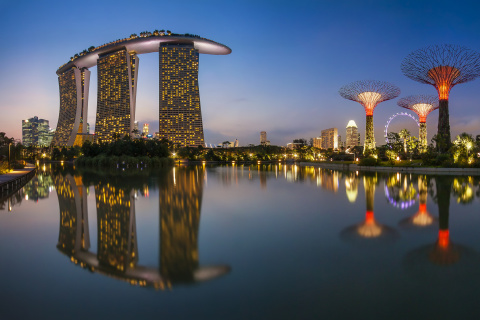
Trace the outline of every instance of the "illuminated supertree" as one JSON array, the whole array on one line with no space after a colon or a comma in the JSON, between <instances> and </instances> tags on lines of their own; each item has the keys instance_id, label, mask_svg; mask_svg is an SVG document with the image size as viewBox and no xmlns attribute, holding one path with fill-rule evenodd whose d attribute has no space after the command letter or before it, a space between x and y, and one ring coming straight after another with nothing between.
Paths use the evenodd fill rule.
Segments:
<instances>
[{"instance_id":1,"label":"illuminated supertree","mask_svg":"<svg viewBox=\"0 0 480 320\"><path fill-rule=\"evenodd\" d=\"M364 81L357 81L343 87L339 90L339 94L346 99L358 102L365 107L366 115L366 129L364 145L364 154L371 150L375 150L376 145L375 143L373 119L373 112L376 106L380 103L397 97L400 93L400 89L396 86L387 82L368 80Z\"/></svg>"},{"instance_id":2,"label":"illuminated supertree","mask_svg":"<svg viewBox=\"0 0 480 320\"><path fill-rule=\"evenodd\" d=\"M445 153L449 148L451 143L450 134L448 103L449 94L452 87L458 84L473 80L480 75L480 54L472 50L460 46L444 44L446 45L434 45L414 51L407 56L402 63L401 70L405 75L413 80L423 83L432 85L436 88L439 98L439 112L437 142L437 148L441 153Z\"/></svg>"},{"instance_id":3,"label":"illuminated supertree","mask_svg":"<svg viewBox=\"0 0 480 320\"><path fill-rule=\"evenodd\" d=\"M428 114L434 110L438 108L438 100L435 96L419 95L414 96L410 96L400 99L397 103L399 106L413 111L419 116L419 131L420 151L425 152L428 144L427 141L427 134L426 119Z\"/></svg>"}]
</instances>

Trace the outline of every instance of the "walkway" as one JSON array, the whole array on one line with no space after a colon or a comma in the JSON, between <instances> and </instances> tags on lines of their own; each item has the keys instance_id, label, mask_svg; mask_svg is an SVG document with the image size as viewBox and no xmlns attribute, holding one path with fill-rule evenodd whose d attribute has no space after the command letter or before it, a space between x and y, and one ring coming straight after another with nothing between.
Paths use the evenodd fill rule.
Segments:
<instances>
[{"instance_id":1,"label":"walkway","mask_svg":"<svg viewBox=\"0 0 480 320\"><path fill-rule=\"evenodd\" d=\"M0 197L2 197L16 191L32 178L35 174L37 168L32 164L27 164L24 169L17 169L10 172L6 174L0 175Z\"/></svg>"}]
</instances>

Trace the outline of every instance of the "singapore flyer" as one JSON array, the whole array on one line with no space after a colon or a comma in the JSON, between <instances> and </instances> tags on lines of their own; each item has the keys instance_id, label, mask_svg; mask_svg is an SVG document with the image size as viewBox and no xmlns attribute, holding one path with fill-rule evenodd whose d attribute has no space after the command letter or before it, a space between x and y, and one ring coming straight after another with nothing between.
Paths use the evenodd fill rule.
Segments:
<instances>
[{"instance_id":1,"label":"singapore flyer","mask_svg":"<svg viewBox=\"0 0 480 320\"><path fill-rule=\"evenodd\" d=\"M388 136L388 128L390 124L390 123L395 117L400 116L407 116L413 119L417 124L417 126L420 126L420 124L417 118L416 118L411 114L404 112L400 112L391 116L388 120L385 126L385 130L384 135L386 143L389 143Z\"/></svg>"}]
</instances>

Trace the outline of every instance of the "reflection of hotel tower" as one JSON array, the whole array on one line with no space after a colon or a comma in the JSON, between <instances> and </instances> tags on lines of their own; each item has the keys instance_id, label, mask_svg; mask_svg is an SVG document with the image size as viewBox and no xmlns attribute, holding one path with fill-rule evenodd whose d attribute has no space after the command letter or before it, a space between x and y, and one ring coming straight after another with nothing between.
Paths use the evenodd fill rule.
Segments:
<instances>
[{"instance_id":1,"label":"reflection of hotel tower","mask_svg":"<svg viewBox=\"0 0 480 320\"><path fill-rule=\"evenodd\" d=\"M80 177L75 178L68 174L66 176L56 175L54 180L56 191L58 196L60 213L60 228L57 248L66 254L72 256L77 253L81 249L87 250L90 246L89 239L88 222L86 188L83 185Z\"/></svg>"},{"instance_id":2,"label":"reflection of hotel tower","mask_svg":"<svg viewBox=\"0 0 480 320\"><path fill-rule=\"evenodd\" d=\"M203 185L203 173L202 169L189 171L176 177L175 173L166 177L160 195L161 220L160 227L161 236L160 243L161 249L160 268L141 266L137 264L138 256L133 188L118 188L109 183L103 182L95 186L98 234L97 254L90 252L86 199L86 189L82 184L81 178L73 178L70 174L65 177L57 176L55 180L60 209L60 228L57 248L81 267L125 281L133 285L152 286L162 290L173 282L186 282L210 280L225 274L231 269L226 265L199 267L198 256L198 234Z\"/></svg>"},{"instance_id":3,"label":"reflection of hotel tower","mask_svg":"<svg viewBox=\"0 0 480 320\"><path fill-rule=\"evenodd\" d=\"M185 168L185 174L178 174L175 168L165 177L166 181L161 184L166 187L161 189L159 193L160 211L160 231L161 235L160 246L160 266L161 274L173 281L189 282L194 280L194 273L198 267L198 236L201 205L203 193L204 173L204 168Z\"/></svg>"},{"instance_id":4,"label":"reflection of hotel tower","mask_svg":"<svg viewBox=\"0 0 480 320\"><path fill-rule=\"evenodd\" d=\"M97 211L98 245L97 251L99 260L101 264L123 271L129 268L134 268L138 259L135 218L134 193L133 189L121 189L108 183L99 183L95 188Z\"/></svg>"}]
</instances>

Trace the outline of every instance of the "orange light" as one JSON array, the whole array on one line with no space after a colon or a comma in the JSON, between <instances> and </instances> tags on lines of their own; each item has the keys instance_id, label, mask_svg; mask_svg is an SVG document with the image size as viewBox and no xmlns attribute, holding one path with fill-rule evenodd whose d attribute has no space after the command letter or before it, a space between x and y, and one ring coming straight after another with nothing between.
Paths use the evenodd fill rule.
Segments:
<instances>
[{"instance_id":1,"label":"orange light","mask_svg":"<svg viewBox=\"0 0 480 320\"><path fill-rule=\"evenodd\" d=\"M362 92L357 96L358 100L364 106L366 113L367 116L372 116L373 114L374 109L381 101L382 96L380 93L376 92Z\"/></svg>"},{"instance_id":2,"label":"orange light","mask_svg":"<svg viewBox=\"0 0 480 320\"><path fill-rule=\"evenodd\" d=\"M448 100L450 91L453 86L453 81L460 76L460 71L456 68L449 66L439 66L434 68L433 68L428 71L428 75L431 79L435 81L435 86L438 92L440 100Z\"/></svg>"},{"instance_id":3,"label":"orange light","mask_svg":"<svg viewBox=\"0 0 480 320\"><path fill-rule=\"evenodd\" d=\"M374 213L373 211L368 211L367 209L366 213L365 222L368 224L374 223L375 222Z\"/></svg>"},{"instance_id":4,"label":"orange light","mask_svg":"<svg viewBox=\"0 0 480 320\"><path fill-rule=\"evenodd\" d=\"M426 205L427 204L420 204L419 207L419 211L421 212L425 212L427 210Z\"/></svg>"},{"instance_id":5,"label":"orange light","mask_svg":"<svg viewBox=\"0 0 480 320\"><path fill-rule=\"evenodd\" d=\"M446 230L439 230L438 237L438 245L442 248L447 248L449 244L449 231L448 229Z\"/></svg>"}]
</instances>

